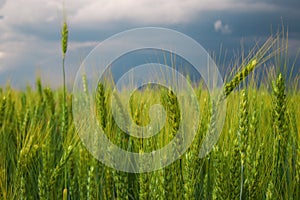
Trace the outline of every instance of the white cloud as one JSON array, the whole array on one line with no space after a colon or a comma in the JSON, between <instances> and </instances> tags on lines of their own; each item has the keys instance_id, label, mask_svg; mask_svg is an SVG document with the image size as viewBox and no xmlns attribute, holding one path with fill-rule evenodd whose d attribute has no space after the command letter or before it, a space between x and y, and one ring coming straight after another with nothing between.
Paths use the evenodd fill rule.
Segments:
<instances>
[{"instance_id":1,"label":"white cloud","mask_svg":"<svg viewBox=\"0 0 300 200\"><path fill-rule=\"evenodd\" d=\"M224 10L243 11L245 12L253 10L257 11L262 10L266 11L276 9L272 4L268 4L264 2L258 2L252 3L235 0L219 0L215 1L199 0L154 0L85 0L71 1L66 4L70 14L69 18L74 24L89 25L97 23L108 24L112 22L127 21L127 22L145 24L153 23L158 24L172 24L189 22L199 16L202 11L220 11ZM199 17L198 21L202 20L205 18Z\"/></svg>"},{"instance_id":2,"label":"white cloud","mask_svg":"<svg viewBox=\"0 0 300 200\"><path fill-rule=\"evenodd\" d=\"M257 11L262 10L266 11L274 8L273 4L268 4L264 2L258 2L252 3L236 0L218 0L209 2L205 0L123 0L65 0L66 15L69 21L77 26L83 26L87 24L91 24L96 22L101 23L107 23L122 21L127 21L135 23L149 23L164 24L183 23L189 21L198 15L200 11L211 11L230 10L249 11L253 10ZM62 0L11 0L6 2L2 10L1 14L5 16L5 21L11 25L16 24L20 25L21 24L32 25L40 23L48 23L49 21L62 20Z\"/></svg>"},{"instance_id":3,"label":"white cloud","mask_svg":"<svg viewBox=\"0 0 300 200\"><path fill-rule=\"evenodd\" d=\"M217 20L216 22L215 20L214 26L214 30L217 32L221 32L223 34L228 34L232 32L232 31L228 24L223 24L221 20Z\"/></svg>"},{"instance_id":4,"label":"white cloud","mask_svg":"<svg viewBox=\"0 0 300 200\"><path fill-rule=\"evenodd\" d=\"M0 0L0 10L1 8L4 4L5 4L6 0Z\"/></svg>"},{"instance_id":5,"label":"white cloud","mask_svg":"<svg viewBox=\"0 0 300 200\"><path fill-rule=\"evenodd\" d=\"M194 6L198 3L201 6L201 2L195 0L181 1L176 0L174 1L143 0L136 1L135 0L116 0L112 1L92 1L88 4L84 3L81 7L77 8L77 12L74 12L74 15L69 18L74 21L80 23L84 22L86 23L101 22L103 23L121 21L129 21L137 23L147 23L168 24L186 22L190 20L197 12L199 10L199 6Z\"/></svg>"},{"instance_id":6,"label":"white cloud","mask_svg":"<svg viewBox=\"0 0 300 200\"><path fill-rule=\"evenodd\" d=\"M43 23L50 19L54 17L58 17L60 1L56 0L49 1L45 0L9 0L11 1L7 1L3 8L2 7L1 14L5 16L4 17L3 21L11 26L24 24L25 25L34 25L39 23Z\"/></svg>"}]
</instances>

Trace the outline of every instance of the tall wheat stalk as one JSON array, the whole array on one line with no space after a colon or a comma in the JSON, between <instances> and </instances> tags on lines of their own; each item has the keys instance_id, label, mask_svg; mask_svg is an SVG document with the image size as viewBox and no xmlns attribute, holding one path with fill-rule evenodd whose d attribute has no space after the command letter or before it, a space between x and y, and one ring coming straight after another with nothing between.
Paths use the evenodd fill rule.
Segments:
<instances>
[{"instance_id":1,"label":"tall wheat stalk","mask_svg":"<svg viewBox=\"0 0 300 200\"><path fill-rule=\"evenodd\" d=\"M275 170L273 175L275 187L278 191L277 191L283 199L288 197L288 194L285 192L287 187L288 182L287 178L288 174L287 155L287 145L289 139L287 118L286 113L286 105L285 82L280 72L276 81L273 85L274 100L273 101L273 131L275 135L274 164Z\"/></svg>"},{"instance_id":2,"label":"tall wheat stalk","mask_svg":"<svg viewBox=\"0 0 300 200\"><path fill-rule=\"evenodd\" d=\"M240 196L240 200L243 199L243 194L245 177L244 170L245 172L245 167L246 155L247 157L246 152L248 145L248 133L249 129L248 118L248 95L246 91L244 89L241 94L242 95L242 99L240 105L240 119L238 133L239 137L241 160L241 177Z\"/></svg>"},{"instance_id":3,"label":"tall wheat stalk","mask_svg":"<svg viewBox=\"0 0 300 200\"><path fill-rule=\"evenodd\" d=\"M66 101L66 91L65 64L65 59L67 51L68 43L68 38L69 34L68 27L66 20L64 20L61 32L61 36L62 54L62 66L63 84L63 97L62 112L62 116L61 133L63 140L64 138L65 140L68 129L68 110ZM65 180L64 187L67 188L67 167L65 167L65 173L64 171L65 176Z\"/></svg>"}]
</instances>

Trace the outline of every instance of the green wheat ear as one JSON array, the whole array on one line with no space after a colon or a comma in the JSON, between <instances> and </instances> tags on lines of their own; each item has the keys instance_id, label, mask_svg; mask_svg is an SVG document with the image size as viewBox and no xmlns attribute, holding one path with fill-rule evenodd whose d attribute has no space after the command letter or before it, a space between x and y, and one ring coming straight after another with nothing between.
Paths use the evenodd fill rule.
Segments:
<instances>
[{"instance_id":1,"label":"green wheat ear","mask_svg":"<svg viewBox=\"0 0 300 200\"><path fill-rule=\"evenodd\" d=\"M228 83L225 86L224 93L225 91L225 96L227 96L237 87L239 83L245 79L249 74L249 73L253 71L257 65L257 61L258 60L254 59L253 60L249 62L249 63L243 70L236 74L234 78Z\"/></svg>"},{"instance_id":2,"label":"green wheat ear","mask_svg":"<svg viewBox=\"0 0 300 200\"><path fill-rule=\"evenodd\" d=\"M288 167L286 164L287 160L287 152L289 137L290 137L289 132L289 125L287 119L287 99L285 91L286 86L285 85L285 81L281 73L280 73L274 84L273 89L273 114L272 112L273 123L272 125L275 136L274 166L275 168L273 179L274 177L274 188L278 188L278 192L283 198L288 194L284 189L286 184L287 186L289 181L287 177ZM279 179L281 181L275 181Z\"/></svg>"},{"instance_id":3,"label":"green wheat ear","mask_svg":"<svg viewBox=\"0 0 300 200\"><path fill-rule=\"evenodd\" d=\"M68 192L69 191L65 188L63 191L63 200L67 200Z\"/></svg>"},{"instance_id":4,"label":"green wheat ear","mask_svg":"<svg viewBox=\"0 0 300 200\"><path fill-rule=\"evenodd\" d=\"M220 102L225 99L253 70L259 65L263 64L276 54L276 51L271 51L271 50L278 41L278 38L276 38L270 37L257 52L247 65L239 72L235 75L233 79L224 86L224 89L223 94L219 100L219 102ZM281 51L281 48L277 50Z\"/></svg>"},{"instance_id":5,"label":"green wheat ear","mask_svg":"<svg viewBox=\"0 0 300 200\"><path fill-rule=\"evenodd\" d=\"M68 39L68 26L66 22L64 22L63 25L61 34L62 36L61 42L62 44L62 52L63 58L64 58L67 51Z\"/></svg>"}]
</instances>

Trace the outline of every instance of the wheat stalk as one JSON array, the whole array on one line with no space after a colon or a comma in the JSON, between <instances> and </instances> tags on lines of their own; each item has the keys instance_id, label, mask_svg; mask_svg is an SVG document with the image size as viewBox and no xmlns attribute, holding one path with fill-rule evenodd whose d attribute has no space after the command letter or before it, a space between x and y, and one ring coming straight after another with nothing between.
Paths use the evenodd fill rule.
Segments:
<instances>
[{"instance_id":1,"label":"wheat stalk","mask_svg":"<svg viewBox=\"0 0 300 200\"><path fill-rule=\"evenodd\" d=\"M280 73L276 81L273 85L273 93L274 97L273 102L273 130L275 135L275 139L274 164L275 169L273 177L274 179L274 187L278 189L278 193L280 194L282 198L286 198L286 194L284 188L286 188L288 183L287 176L287 167L286 163L287 157L286 158L287 149L287 145L289 136L287 130L288 126L286 116L286 102L285 87L285 83L281 73Z\"/></svg>"},{"instance_id":2,"label":"wheat stalk","mask_svg":"<svg viewBox=\"0 0 300 200\"><path fill-rule=\"evenodd\" d=\"M240 195L240 199L243 199L244 181L244 173L246 156L246 152L248 145L248 133L249 129L248 118L248 95L246 91L244 89L242 92L242 100L240 106L240 118L238 134L239 136L240 145L241 165L241 180Z\"/></svg>"}]
</instances>

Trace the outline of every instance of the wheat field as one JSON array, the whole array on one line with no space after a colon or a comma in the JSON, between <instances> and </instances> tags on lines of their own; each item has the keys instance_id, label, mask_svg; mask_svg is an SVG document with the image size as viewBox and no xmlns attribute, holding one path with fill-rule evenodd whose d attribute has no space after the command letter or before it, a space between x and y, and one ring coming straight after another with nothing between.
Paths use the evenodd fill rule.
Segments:
<instances>
[{"instance_id":1,"label":"wheat field","mask_svg":"<svg viewBox=\"0 0 300 200\"><path fill-rule=\"evenodd\" d=\"M198 102L202 109L197 133L190 148L178 159L170 165L162 169L145 173L130 173L122 172L106 166L93 157L82 143L74 124L72 109L73 95L67 91L65 86L61 89L55 89L42 85L42 81L37 79L35 88L28 87L23 92L8 86L0 88L0 199L120 199L189 199L300 199L300 106L299 75L288 82L289 75L281 72L279 68L270 71L266 80L259 85L256 84L257 77L249 75L254 69L256 62L263 62L262 52L267 50L262 50L252 59L248 60L250 64L241 67L232 78L228 76L224 91L227 109L224 125L217 143L206 157L202 158L198 156L200 145L207 133L213 133L216 128L216 113L215 104L210 101L209 94L202 81L194 86ZM153 138L138 139L128 135L119 128L114 120L109 102L113 94L111 89L100 83L95 96L97 118L100 125L109 139L122 148L137 153L150 152L166 145L174 138L181 120L181 114L177 98L172 91L165 88L147 88L134 92L129 104L131 117L136 125L147 125L149 121L149 106L160 102L166 111L166 126ZM67 48L67 28L64 24L63 35L63 64ZM184 128L189 128L190 124L183 124ZM117 109L119 113L123 112L121 107ZM189 101L183 104L188 107ZM116 101L122 101L121 96Z\"/></svg>"}]
</instances>

